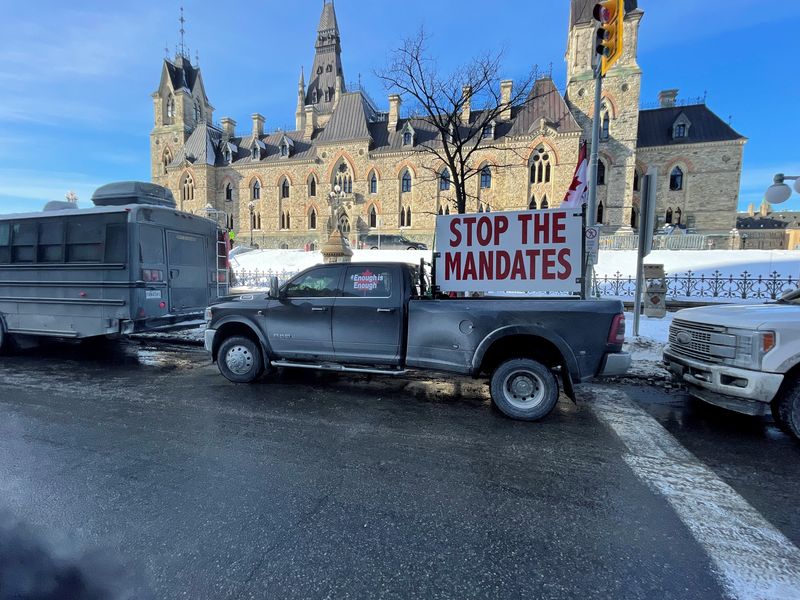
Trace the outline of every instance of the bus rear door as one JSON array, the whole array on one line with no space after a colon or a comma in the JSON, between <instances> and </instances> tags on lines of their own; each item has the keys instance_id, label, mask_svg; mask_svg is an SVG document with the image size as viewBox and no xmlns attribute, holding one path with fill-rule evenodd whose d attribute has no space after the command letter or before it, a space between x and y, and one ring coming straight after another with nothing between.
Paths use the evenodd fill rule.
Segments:
<instances>
[{"instance_id":1,"label":"bus rear door","mask_svg":"<svg viewBox=\"0 0 800 600\"><path fill-rule=\"evenodd\" d=\"M209 303L209 284L208 261L205 237L182 232L167 231L168 282L170 290L170 305L172 311L203 310Z\"/></svg>"}]
</instances>

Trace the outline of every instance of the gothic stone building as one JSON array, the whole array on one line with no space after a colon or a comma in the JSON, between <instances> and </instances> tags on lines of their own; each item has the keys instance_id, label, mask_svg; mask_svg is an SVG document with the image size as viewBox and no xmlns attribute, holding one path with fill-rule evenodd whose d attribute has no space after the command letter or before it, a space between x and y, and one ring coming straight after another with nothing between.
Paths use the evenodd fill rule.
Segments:
<instances>
[{"instance_id":1,"label":"gothic stone building","mask_svg":"<svg viewBox=\"0 0 800 600\"><path fill-rule=\"evenodd\" d=\"M243 241L252 235L262 247L299 247L324 241L337 226L354 240L367 233L402 233L412 239L431 242L436 213L452 212L454 198L446 173L419 144L435 139L435 132L421 120L403 118L399 96L388 96L389 111L381 111L363 91L346 89L342 65L340 33L333 3L325 3L317 32L314 61L307 85L301 72L296 95L296 130L265 132L263 115L253 113L251 130L244 136L229 117L216 126L199 68L182 55L164 61L159 89L153 94L155 125L151 134L151 179L172 189L182 209L202 214L210 204ZM637 63L638 28L644 13L634 0L626 0L624 56L606 77L603 93L599 173L598 218L608 232L630 232L638 227L639 186L648 167L658 167L657 215L660 223L679 223L702 232L726 232L735 226L744 139L702 103L677 103L677 90L662 91L658 109L640 110L641 69ZM506 111L487 134L493 149L480 152L476 160L484 169L482 177L471 180L475 199L468 210L518 210L559 206L573 177L581 142L590 137L594 92L591 63L594 29L591 17L594 0L571 0L568 35L566 93L562 95L548 76L535 82L530 101ZM511 98L514 82L501 81L501 97ZM472 118L468 106L461 118Z\"/></svg>"}]
</instances>

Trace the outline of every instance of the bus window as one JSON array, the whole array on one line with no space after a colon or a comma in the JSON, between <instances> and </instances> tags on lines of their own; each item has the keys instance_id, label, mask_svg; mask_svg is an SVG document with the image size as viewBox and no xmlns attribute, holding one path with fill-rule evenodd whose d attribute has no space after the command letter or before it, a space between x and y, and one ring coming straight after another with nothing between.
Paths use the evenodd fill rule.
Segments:
<instances>
[{"instance_id":1,"label":"bus window","mask_svg":"<svg viewBox=\"0 0 800 600\"><path fill-rule=\"evenodd\" d=\"M140 235L139 247L140 261L143 263L165 264L165 259L163 230L156 227L145 225L139 227L139 237Z\"/></svg>"},{"instance_id":2,"label":"bus window","mask_svg":"<svg viewBox=\"0 0 800 600\"><path fill-rule=\"evenodd\" d=\"M53 219L44 220L39 223L39 231L38 262L45 262L43 263L56 262L60 263L64 261L64 241L65 225L64 221Z\"/></svg>"},{"instance_id":3,"label":"bus window","mask_svg":"<svg viewBox=\"0 0 800 600\"><path fill-rule=\"evenodd\" d=\"M67 262L103 262L103 244L105 236L105 224L98 214L89 217L85 216L79 219L70 219L67 226Z\"/></svg>"},{"instance_id":4,"label":"bus window","mask_svg":"<svg viewBox=\"0 0 800 600\"><path fill-rule=\"evenodd\" d=\"M106 263L125 263L127 258L127 234L128 228L126 223L111 223L106 226L105 249L105 256L104 258Z\"/></svg>"},{"instance_id":5,"label":"bus window","mask_svg":"<svg viewBox=\"0 0 800 600\"><path fill-rule=\"evenodd\" d=\"M35 252L37 233L36 221L24 221L13 224L12 233L12 262L19 263L35 262Z\"/></svg>"},{"instance_id":6,"label":"bus window","mask_svg":"<svg viewBox=\"0 0 800 600\"><path fill-rule=\"evenodd\" d=\"M10 262L10 223L0 223L0 264Z\"/></svg>"}]
</instances>

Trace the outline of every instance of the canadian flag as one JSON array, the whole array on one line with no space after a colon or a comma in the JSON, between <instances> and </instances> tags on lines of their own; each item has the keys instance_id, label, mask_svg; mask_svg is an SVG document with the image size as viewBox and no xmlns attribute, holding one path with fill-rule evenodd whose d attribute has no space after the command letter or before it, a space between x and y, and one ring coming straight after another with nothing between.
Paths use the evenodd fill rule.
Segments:
<instances>
[{"instance_id":1,"label":"canadian flag","mask_svg":"<svg viewBox=\"0 0 800 600\"><path fill-rule=\"evenodd\" d=\"M588 168L587 143L584 141L580 146L577 166L572 183L561 205L561 208L579 209L587 202L588 180Z\"/></svg>"}]
</instances>

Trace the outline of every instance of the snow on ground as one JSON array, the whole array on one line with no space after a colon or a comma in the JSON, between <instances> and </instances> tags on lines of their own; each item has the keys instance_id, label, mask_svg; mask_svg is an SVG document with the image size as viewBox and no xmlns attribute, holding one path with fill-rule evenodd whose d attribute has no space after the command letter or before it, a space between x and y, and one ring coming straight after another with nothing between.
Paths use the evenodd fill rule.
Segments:
<instances>
[{"instance_id":1,"label":"snow on ground","mask_svg":"<svg viewBox=\"0 0 800 600\"><path fill-rule=\"evenodd\" d=\"M663 264L668 275L682 275L690 270L696 275L712 276L716 270L724 276L740 277L745 270L752 276L767 276L776 271L783 277L800 278L800 251L778 250L774 251L762 250L675 250L658 250L651 253L645 260L645 264ZM599 264L594 268L597 276L613 276L617 273L627 276L635 274L637 252L633 251L601 251L599 255Z\"/></svg>"},{"instance_id":2,"label":"snow on ground","mask_svg":"<svg viewBox=\"0 0 800 600\"><path fill-rule=\"evenodd\" d=\"M682 275L690 270L697 276L703 275L710 276L718 270L723 276L739 276L746 271L753 276L767 276L776 271L783 277L800 278L800 251L733 250L681 251L659 250L651 253L645 260L645 264L663 264L668 275ZM230 257L234 271L256 271L295 272L322 262L321 252L307 252L300 250L255 250ZM636 251L602 251L595 272L598 277L613 276L618 272L626 277L635 275ZM431 260L431 251L391 250L354 250L353 262L362 262L375 260L418 263L420 259Z\"/></svg>"},{"instance_id":3,"label":"snow on ground","mask_svg":"<svg viewBox=\"0 0 800 600\"><path fill-rule=\"evenodd\" d=\"M662 319L640 316L639 336L634 336L634 313L626 313L626 342L624 346L624 350L631 353L633 361L628 375L639 377L662 379L670 377L668 372L661 363L663 350L668 341L669 328L675 313L669 313Z\"/></svg>"}]
</instances>

